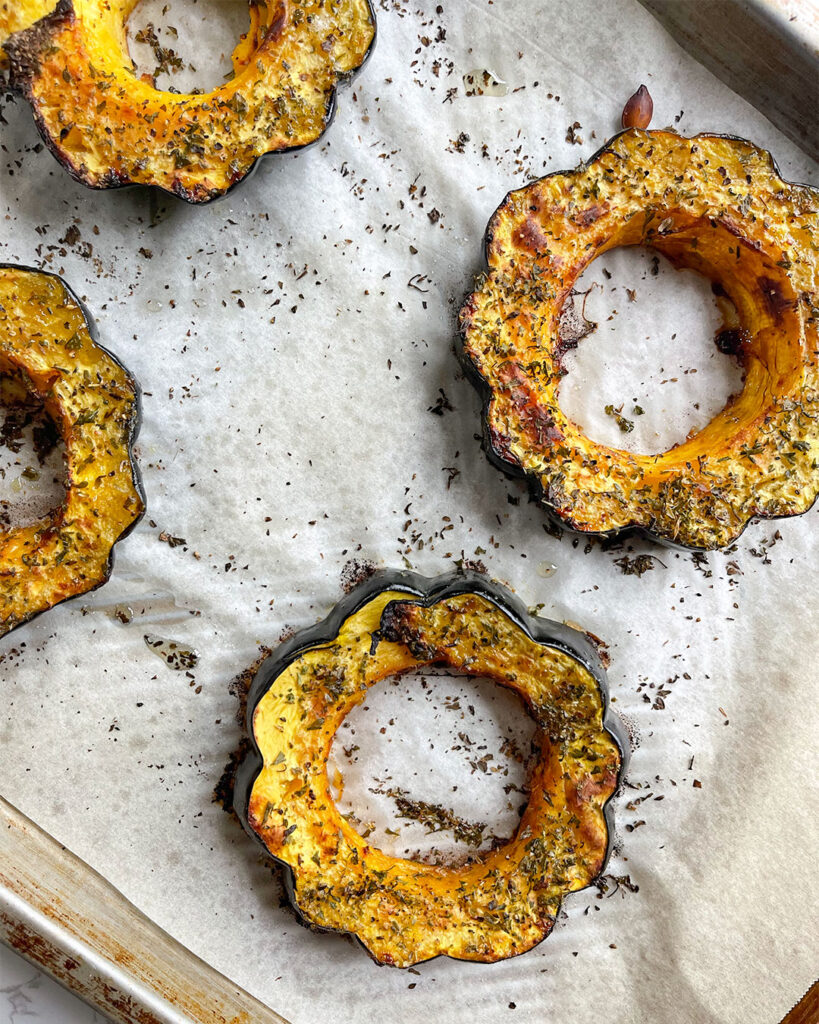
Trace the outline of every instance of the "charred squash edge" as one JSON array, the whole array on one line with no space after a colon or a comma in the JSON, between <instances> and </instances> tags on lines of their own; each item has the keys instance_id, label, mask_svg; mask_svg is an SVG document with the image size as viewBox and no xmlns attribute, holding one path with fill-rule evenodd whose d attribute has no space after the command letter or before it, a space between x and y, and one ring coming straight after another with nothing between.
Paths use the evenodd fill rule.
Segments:
<instances>
[{"instance_id":1,"label":"charred squash edge","mask_svg":"<svg viewBox=\"0 0 819 1024\"><path fill-rule=\"evenodd\" d=\"M59 282L70 299L77 304L84 320L92 343L108 358L122 369L134 391L133 413L129 425L129 433L126 446L134 487L140 499L141 509L135 518L120 534L112 544L106 564L104 577L91 587L54 604L33 613L10 628L0 639L4 639L17 629L53 608L99 589L109 581L113 572L116 545L127 537L137 526L145 514L147 503L141 472L133 451L133 446L140 430L142 419L142 388L130 371L116 355L100 343L97 325L87 306L60 275L36 267L8 262L0 262L0 270L12 270L31 273L49 277Z\"/></svg>"},{"instance_id":2,"label":"charred squash edge","mask_svg":"<svg viewBox=\"0 0 819 1024\"><path fill-rule=\"evenodd\" d=\"M263 767L263 758L254 736L253 719L256 708L274 680L305 651L335 639L343 623L377 595L390 589L416 594L419 604L425 607L463 594L475 594L491 602L533 641L566 654L584 667L594 679L601 696L603 730L611 736L620 753L617 785L603 807L607 836L605 855L597 876L603 873L610 856L614 837L613 801L621 789L630 757L627 734L620 720L611 710L606 673L594 646L582 633L557 621L531 616L522 602L505 587L478 573L458 570L432 578L408 571L383 569L376 572L337 603L325 619L297 633L264 660L254 677L248 692L245 728L250 750L237 770L234 791L234 809L245 831L281 869L287 898L300 923L312 931L348 935L375 960L363 941L349 931L317 927L302 914L295 895L295 872L289 864L272 854L247 820L252 787ZM442 953L417 963L429 962L442 956L465 963L492 963L505 961L473 961ZM548 933L537 943L534 948L548 937ZM504 960L523 955L526 950Z\"/></svg>"},{"instance_id":3,"label":"charred squash edge","mask_svg":"<svg viewBox=\"0 0 819 1024\"><path fill-rule=\"evenodd\" d=\"M8 23L11 19L0 15L0 86L4 90L9 88L8 76L9 68L8 57L4 48L7 41L15 33L9 30ZM15 31L23 31L26 27L30 27L42 18L51 13L56 5L57 0L39 0L44 9L42 14L26 12L26 24L22 27ZM36 13L38 0L31 0L27 1L33 4ZM11 2L3 6L7 12L11 6ZM27 0L22 0L25 5Z\"/></svg>"},{"instance_id":4,"label":"charred squash edge","mask_svg":"<svg viewBox=\"0 0 819 1024\"><path fill-rule=\"evenodd\" d=\"M627 526L598 531L578 529L568 520L560 516L547 502L544 489L539 479L516 463L505 459L492 442L489 421L489 408L494 393L492 386L473 362L466 349L466 333L458 320L456 330L456 347L459 361L469 379L478 392L481 402L481 420L482 446L490 463L513 479L526 479L531 499L542 508L553 525L574 535L614 542L632 537L644 538L674 550L710 552L713 548L681 543L639 525ZM493 224L497 215L512 195L526 185L557 176L572 175L587 168L612 147L619 138L633 130L625 128L610 138L589 157L575 168L554 171L509 190L488 219L482 242L481 269L476 273L472 286L465 294L460 309L464 308L476 289L476 282L481 276L490 272L488 253ZM690 138L714 138L737 142L753 147L766 155L775 173L785 184L814 190L812 186L789 180L782 175L776 160L772 153L742 137L728 133L702 132ZM730 543L735 543L755 521L775 521L794 517L789 514L764 516L760 515L750 517ZM799 515L806 515L819 501L818 493L812 504Z\"/></svg>"},{"instance_id":5,"label":"charred squash edge","mask_svg":"<svg viewBox=\"0 0 819 1024\"><path fill-rule=\"evenodd\" d=\"M193 206L209 205L227 197L235 188L248 180L256 171L260 163L267 158L292 154L308 149L321 141L333 122L337 109L337 93L339 88L350 84L369 61L376 43L378 31L376 15L371 0L365 0L373 28L373 36L360 64L350 72L339 74L336 83L328 97L321 131L313 140L305 144L268 152L256 157L244 174L225 189L205 199L197 199L193 191L185 188L174 189L116 178L105 184L96 186L87 181L62 151L48 132L33 100L28 78L18 81L13 69L8 76L8 87L25 98L29 104L40 137L57 161L75 181L95 191L140 188L154 189L166 195L180 199ZM49 24L73 14L73 0L59 0L54 10L25 31L31 39L36 41L39 35L45 32ZM23 33L15 33L5 42L6 50L12 54L15 49L15 38Z\"/></svg>"}]
</instances>

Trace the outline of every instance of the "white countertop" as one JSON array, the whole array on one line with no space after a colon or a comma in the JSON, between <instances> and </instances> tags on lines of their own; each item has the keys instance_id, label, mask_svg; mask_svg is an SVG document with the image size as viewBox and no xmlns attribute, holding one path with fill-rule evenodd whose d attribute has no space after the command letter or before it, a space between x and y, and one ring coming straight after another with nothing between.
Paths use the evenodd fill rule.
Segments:
<instances>
[{"instance_id":1,"label":"white countertop","mask_svg":"<svg viewBox=\"0 0 819 1024\"><path fill-rule=\"evenodd\" d=\"M42 1021L46 1024L108 1024L108 1019L69 992L31 964L5 946L0 945L0 1024L19 1024Z\"/></svg>"}]
</instances>

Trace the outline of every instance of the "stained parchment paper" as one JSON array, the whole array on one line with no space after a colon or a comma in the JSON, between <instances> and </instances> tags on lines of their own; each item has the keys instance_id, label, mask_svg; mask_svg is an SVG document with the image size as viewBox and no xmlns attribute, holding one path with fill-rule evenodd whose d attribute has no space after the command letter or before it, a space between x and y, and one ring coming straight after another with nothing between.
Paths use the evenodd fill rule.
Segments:
<instances>
[{"instance_id":1,"label":"stained parchment paper","mask_svg":"<svg viewBox=\"0 0 819 1024\"><path fill-rule=\"evenodd\" d=\"M223 202L196 210L148 191L93 193L73 182L43 150L23 102L3 105L0 257L62 272L96 314L102 339L129 365L144 387L144 422L137 450L145 479L149 513L119 549L114 580L98 592L70 602L4 639L1 651L0 784L3 794L115 884L135 905L220 970L293 1021L775 1022L804 994L819 963L816 943L816 515L752 526L733 550L696 558L636 540L614 551L546 531L523 487L492 469L479 447L478 397L462 376L452 350L455 313L480 266L485 221L509 188L587 157L617 128L623 101L644 81L655 98L655 126L739 133L774 152L786 177L817 182L817 168L771 124L688 57L635 1L446 0L379 4L379 43L356 83L342 93L336 123L316 147L273 159ZM538 949L508 962L482 967L439 959L409 972L379 968L343 937L312 935L283 907L276 873L210 796L239 737L231 680L254 658L260 645L322 617L341 595L340 578L350 559L438 574L460 558L477 559L544 615L577 622L609 643L613 705L629 721L635 745L626 787L617 801L617 848L603 889L571 896L553 934ZM677 440L735 387L735 372L714 347L708 287L662 267L655 278L648 257L612 254L589 302L600 327L582 343L566 385L574 416L609 441ZM498 743L517 713L491 700L470 717L469 693L447 709L458 683L438 683L416 743L400 745L397 726L377 730L399 712L410 729L414 705L372 701L371 739L348 768L360 798L394 767L393 750L413 759L392 774L411 792L414 772L440 767L443 781L413 795L454 807L447 771L467 790L500 764ZM193 669L173 672L144 643L145 633L167 637L199 652ZM506 96L466 96L462 75L487 67L509 86ZM508 795L494 789L482 806L460 808L484 822L502 818ZM499 758L473 770L460 729ZM603 409L621 404L629 435ZM632 558L653 555L652 569L634 573Z\"/></svg>"}]
</instances>

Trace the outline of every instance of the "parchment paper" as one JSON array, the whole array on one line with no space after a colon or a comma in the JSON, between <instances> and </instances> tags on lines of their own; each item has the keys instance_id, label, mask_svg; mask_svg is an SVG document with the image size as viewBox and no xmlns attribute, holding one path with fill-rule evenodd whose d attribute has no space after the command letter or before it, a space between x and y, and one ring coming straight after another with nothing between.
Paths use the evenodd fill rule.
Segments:
<instances>
[{"instance_id":1,"label":"parchment paper","mask_svg":"<svg viewBox=\"0 0 819 1024\"><path fill-rule=\"evenodd\" d=\"M106 588L50 612L3 641L0 779L3 794L104 875L171 934L294 1022L447 1021L775 1023L801 997L816 975L817 724L816 511L798 519L752 526L734 550L697 559L637 541L617 551L548 533L522 487L492 469L479 447L478 399L453 357L454 315L479 266L484 223L507 190L534 175L575 165L616 130L623 102L642 80L655 96L655 126L739 133L772 150L787 178L816 181L816 168L765 119L690 59L637 3L445 0L444 4L384 2L373 60L340 99L337 120L321 144L297 155L273 158L222 203L196 210L146 191L93 193L74 183L41 148L25 104L5 105L0 196L5 217L0 257L62 272L97 315L102 339L126 362L144 386L144 420L138 450L149 501L148 517L120 548L114 578ZM229 682L287 627L311 625L339 599L342 570L351 558L438 574L461 557L479 560L546 616L578 622L610 644L612 695L636 738L627 787L617 801L618 851L610 863L607 889L572 896L551 938L523 957L488 967L437 959L410 973L378 968L346 939L310 934L281 905L277 877L210 795L239 736ZM579 354L584 425L621 436L603 406L620 404L645 444L678 412L683 436L695 401L720 403L731 389L731 370L718 370L702 293L677 301L683 277L627 260L596 298L619 313L581 344L607 352L606 367ZM198 649L193 675L171 671L143 642L149 632ZM487 67L509 85L507 96L465 96L462 74ZM661 341L642 367L613 355L634 345L638 309L641 332ZM444 708L438 715L441 748L468 722ZM417 764L460 764L466 786L483 774L426 749ZM657 559L642 576L622 572L639 553ZM509 724L489 708L486 735ZM127 625L111 614L122 601L135 612ZM503 810L496 793L482 821ZM383 757L355 770L382 772ZM650 311L662 299L672 314Z\"/></svg>"}]
</instances>

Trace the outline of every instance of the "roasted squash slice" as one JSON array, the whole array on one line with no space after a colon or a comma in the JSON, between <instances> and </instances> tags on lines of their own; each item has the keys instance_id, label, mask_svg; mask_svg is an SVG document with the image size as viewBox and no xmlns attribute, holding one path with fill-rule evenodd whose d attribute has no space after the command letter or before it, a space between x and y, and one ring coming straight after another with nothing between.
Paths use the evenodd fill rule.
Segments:
<instances>
[{"instance_id":1,"label":"roasted squash slice","mask_svg":"<svg viewBox=\"0 0 819 1024\"><path fill-rule=\"evenodd\" d=\"M60 162L82 183L99 189L136 183L158 186L194 204L215 199L248 175L258 159L267 153L301 147L319 138L333 114L335 90L339 79L362 66L374 38L374 17L368 0L258 0L250 6L250 27L234 52L234 78L205 94L179 94L157 90L151 83L136 77L127 48L124 24L138 0L60 0L54 12L7 41L12 84L30 100L41 134Z\"/></svg>"},{"instance_id":2,"label":"roasted squash slice","mask_svg":"<svg viewBox=\"0 0 819 1024\"><path fill-rule=\"evenodd\" d=\"M490 220L486 243L488 271L461 310L464 358L484 394L485 446L501 468L527 477L539 502L574 530L602 534L636 527L664 541L695 548L717 548L733 542L752 518L794 515L806 511L819 493L819 191L783 180L769 153L733 137L701 135L688 140L668 131L631 130L619 134L576 171L553 174L509 194ZM738 317L734 333L745 377L743 390L702 430L660 455L635 454L593 442L562 412L557 394L562 374L559 317L564 300L589 261L615 246L651 245L677 265L702 272L734 304Z\"/></svg>"},{"instance_id":3,"label":"roasted squash slice","mask_svg":"<svg viewBox=\"0 0 819 1024\"><path fill-rule=\"evenodd\" d=\"M379 963L406 967L440 954L473 961L496 961L527 951L550 932L564 894L587 886L605 865L610 835L607 804L618 783L622 754L607 714L604 674L597 655L581 633L556 623L530 617L511 594L477 574L454 574L431 581L410 573L380 573L352 592L324 623L294 638L262 664L249 693L248 728L254 749L237 776L236 808L246 827L287 870L289 894L303 921L314 928L352 933ZM373 847L339 814L330 793L326 763L334 736L349 710L366 698L368 688L390 675L436 663L465 674L487 676L520 694L537 724L541 753L530 778L531 796L516 833L505 845L459 867L436 866L391 856Z\"/></svg>"},{"instance_id":4,"label":"roasted squash slice","mask_svg":"<svg viewBox=\"0 0 819 1024\"><path fill-rule=\"evenodd\" d=\"M28 268L0 264L0 374L16 376L42 404L63 435L67 457L67 494L59 508L31 525L0 531L0 636L63 600L85 593L105 582L111 573L113 545L136 524L145 506L131 447L138 426L139 400L137 385L122 365L95 341L90 321L80 302L59 277Z\"/></svg>"}]
</instances>

